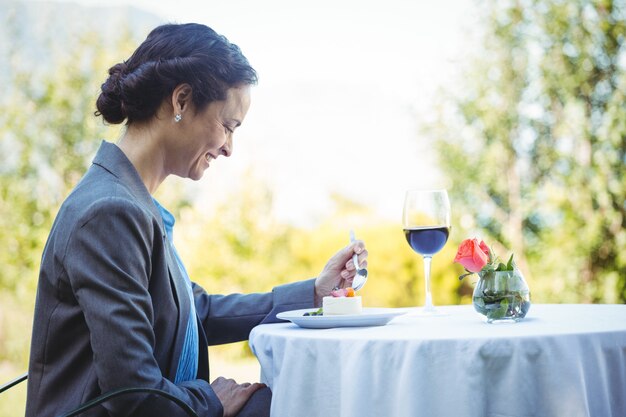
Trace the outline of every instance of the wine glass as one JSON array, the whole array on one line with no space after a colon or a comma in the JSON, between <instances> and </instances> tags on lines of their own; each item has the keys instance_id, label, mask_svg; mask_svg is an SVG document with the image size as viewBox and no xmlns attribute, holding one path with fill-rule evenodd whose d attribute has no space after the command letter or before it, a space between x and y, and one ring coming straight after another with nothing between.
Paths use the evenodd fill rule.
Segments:
<instances>
[{"instance_id":1,"label":"wine glass","mask_svg":"<svg viewBox=\"0 0 626 417\"><path fill-rule=\"evenodd\" d=\"M424 263L425 287L425 304L423 314L433 315L440 314L433 305L430 284L431 261L433 256L442 249L448 240L450 229L450 204L446 190L410 190L406 192L403 213L403 227L405 236L412 249L423 257Z\"/></svg>"}]
</instances>

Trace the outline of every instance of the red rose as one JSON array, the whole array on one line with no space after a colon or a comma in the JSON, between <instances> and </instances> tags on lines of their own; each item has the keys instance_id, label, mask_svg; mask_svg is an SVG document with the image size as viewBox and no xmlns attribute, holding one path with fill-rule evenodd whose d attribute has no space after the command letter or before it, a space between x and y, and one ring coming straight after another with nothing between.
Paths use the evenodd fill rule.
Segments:
<instances>
[{"instance_id":1,"label":"red rose","mask_svg":"<svg viewBox=\"0 0 626 417\"><path fill-rule=\"evenodd\" d=\"M457 262L464 266L467 271L474 272L479 272L489 261L489 248L481 239L480 243L475 237L474 239L467 239L462 242L455 257L454 262Z\"/></svg>"}]
</instances>

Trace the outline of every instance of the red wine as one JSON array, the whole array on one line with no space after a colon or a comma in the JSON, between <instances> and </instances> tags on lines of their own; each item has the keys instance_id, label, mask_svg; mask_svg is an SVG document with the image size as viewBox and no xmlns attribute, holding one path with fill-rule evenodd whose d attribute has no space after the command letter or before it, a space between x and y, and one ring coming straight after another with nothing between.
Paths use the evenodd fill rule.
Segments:
<instances>
[{"instance_id":1,"label":"red wine","mask_svg":"<svg viewBox=\"0 0 626 417\"><path fill-rule=\"evenodd\" d=\"M449 227L421 227L419 228L404 229L405 236L409 244L414 251L422 255L433 255L441 250L447 241L449 236Z\"/></svg>"}]
</instances>

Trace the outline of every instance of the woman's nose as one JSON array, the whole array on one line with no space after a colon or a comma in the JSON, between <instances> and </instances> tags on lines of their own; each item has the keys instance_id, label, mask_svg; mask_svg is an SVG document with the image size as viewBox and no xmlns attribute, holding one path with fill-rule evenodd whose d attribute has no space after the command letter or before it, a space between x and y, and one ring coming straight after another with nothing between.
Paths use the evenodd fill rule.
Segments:
<instances>
[{"instance_id":1,"label":"woman's nose","mask_svg":"<svg viewBox=\"0 0 626 417\"><path fill-rule=\"evenodd\" d=\"M222 146L220 150L221 154L227 157L231 156L233 147L232 136L233 135L228 135L227 139L223 146Z\"/></svg>"}]
</instances>

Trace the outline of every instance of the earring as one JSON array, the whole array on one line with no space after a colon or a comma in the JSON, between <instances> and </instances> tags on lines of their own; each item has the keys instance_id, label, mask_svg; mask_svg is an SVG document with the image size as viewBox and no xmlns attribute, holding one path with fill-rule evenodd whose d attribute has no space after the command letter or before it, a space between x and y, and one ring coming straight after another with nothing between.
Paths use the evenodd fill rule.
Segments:
<instances>
[{"instance_id":1,"label":"earring","mask_svg":"<svg viewBox=\"0 0 626 417\"><path fill-rule=\"evenodd\" d=\"M176 114L174 118L174 121L177 123L181 121L182 119L182 115L180 114Z\"/></svg>"}]
</instances>

